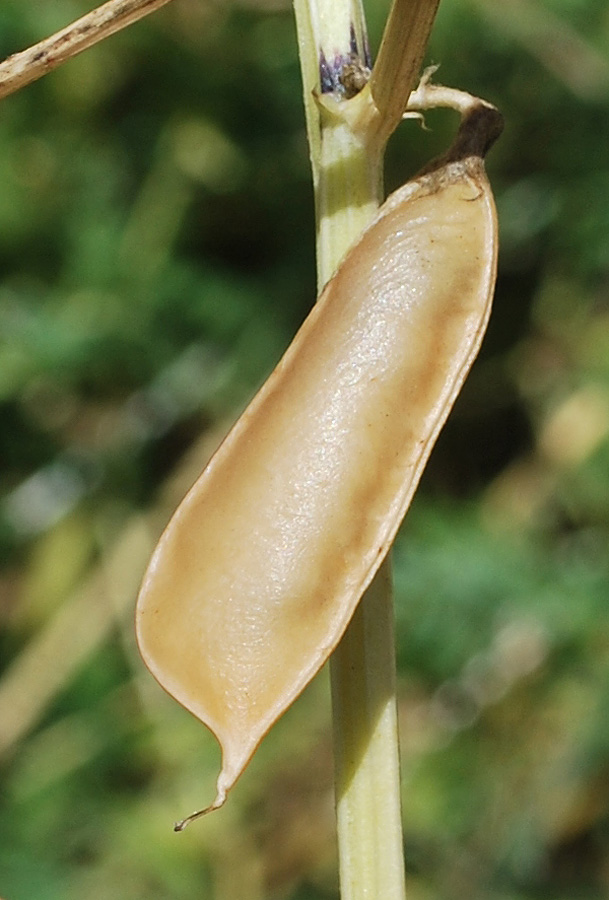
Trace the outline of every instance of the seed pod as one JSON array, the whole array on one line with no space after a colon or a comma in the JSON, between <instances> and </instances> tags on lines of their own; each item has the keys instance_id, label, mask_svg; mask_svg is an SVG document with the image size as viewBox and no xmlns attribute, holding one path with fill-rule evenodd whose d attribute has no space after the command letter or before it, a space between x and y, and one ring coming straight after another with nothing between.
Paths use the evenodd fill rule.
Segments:
<instances>
[{"instance_id":1,"label":"seed pod","mask_svg":"<svg viewBox=\"0 0 609 900\"><path fill-rule=\"evenodd\" d=\"M362 595L388 551L408 507L434 443L478 351L489 316L496 271L497 243L496 212L481 158L501 129L501 118L495 109L478 102L465 116L451 152L389 198L330 280L278 366L238 421L177 510L161 538L144 579L137 606L137 638L144 661L164 688L214 732L222 747L222 768L212 809L221 806L262 737L323 665L340 639Z\"/></svg>"}]
</instances>

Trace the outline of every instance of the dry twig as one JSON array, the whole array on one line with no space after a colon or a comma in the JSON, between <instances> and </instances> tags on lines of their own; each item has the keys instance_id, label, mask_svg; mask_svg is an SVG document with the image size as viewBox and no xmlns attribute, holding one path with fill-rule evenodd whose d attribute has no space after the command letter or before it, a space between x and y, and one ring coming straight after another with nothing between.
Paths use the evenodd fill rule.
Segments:
<instances>
[{"instance_id":1,"label":"dry twig","mask_svg":"<svg viewBox=\"0 0 609 900\"><path fill-rule=\"evenodd\" d=\"M0 100L51 71L69 59L166 4L170 0L108 0L108 1L53 35L24 50L9 57L0 64Z\"/></svg>"}]
</instances>

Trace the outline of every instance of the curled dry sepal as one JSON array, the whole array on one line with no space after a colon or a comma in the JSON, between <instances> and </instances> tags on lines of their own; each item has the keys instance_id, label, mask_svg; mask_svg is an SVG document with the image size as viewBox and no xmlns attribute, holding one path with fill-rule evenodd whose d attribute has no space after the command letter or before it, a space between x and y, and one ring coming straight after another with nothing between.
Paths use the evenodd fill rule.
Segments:
<instances>
[{"instance_id":1,"label":"curled dry sepal","mask_svg":"<svg viewBox=\"0 0 609 900\"><path fill-rule=\"evenodd\" d=\"M213 731L222 747L222 768L217 781L217 796L208 810L220 807L266 732L318 672L340 640L361 597L387 553L409 505L432 448L479 349L489 317L497 264L497 219L482 157L501 129L501 117L495 108L464 93L423 83L413 95L413 107L451 105L462 113L461 127L449 152L389 197L335 273L274 372L250 404L173 515L153 555L137 602L137 636L143 659L162 686ZM179 831L199 812L177 824Z\"/></svg>"}]
</instances>

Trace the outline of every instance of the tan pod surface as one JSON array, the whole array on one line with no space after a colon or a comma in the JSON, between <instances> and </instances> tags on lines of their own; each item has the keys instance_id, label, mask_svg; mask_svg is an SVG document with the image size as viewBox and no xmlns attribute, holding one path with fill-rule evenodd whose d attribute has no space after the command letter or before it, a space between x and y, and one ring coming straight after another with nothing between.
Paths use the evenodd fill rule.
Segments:
<instances>
[{"instance_id":1,"label":"tan pod surface","mask_svg":"<svg viewBox=\"0 0 609 900\"><path fill-rule=\"evenodd\" d=\"M212 730L222 746L223 760L214 807L220 806L265 733L323 665L341 637L358 602L386 554L406 512L430 452L480 346L489 316L496 271L497 227L494 204L480 155L456 159L452 152L443 164L394 192L341 264L284 356L176 511L160 540L147 571L137 605L137 639L146 664L165 689Z\"/></svg>"}]
</instances>

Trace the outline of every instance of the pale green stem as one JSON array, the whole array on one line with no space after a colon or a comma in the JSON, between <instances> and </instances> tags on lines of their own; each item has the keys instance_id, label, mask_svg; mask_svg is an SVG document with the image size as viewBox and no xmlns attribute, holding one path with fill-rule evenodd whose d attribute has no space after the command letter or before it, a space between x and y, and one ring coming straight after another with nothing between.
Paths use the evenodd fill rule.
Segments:
<instances>
[{"instance_id":1,"label":"pale green stem","mask_svg":"<svg viewBox=\"0 0 609 900\"><path fill-rule=\"evenodd\" d=\"M336 808L341 892L342 900L363 900L369 898L388 900L403 900L405 893L400 795L400 775L395 688L395 660L390 563L388 559L361 601L339 645L330 660L333 714ZM338 120L322 129L320 174L317 199L318 221L318 269L320 286L325 283L354 239L360 234L378 206L381 189L380 159L369 154L345 123Z\"/></svg>"},{"instance_id":2,"label":"pale green stem","mask_svg":"<svg viewBox=\"0 0 609 900\"><path fill-rule=\"evenodd\" d=\"M365 24L359 0L294 0L304 93L305 111L313 177L317 226L316 248L319 291L331 276L347 250L371 219L382 200L382 158L380 153L372 152L365 136L357 135L342 114L343 103L336 101L333 107L320 104L316 99L320 91L319 63L321 54L332 61L338 54L348 58L350 50L350 22L354 25L363 45L365 41Z\"/></svg>"},{"instance_id":3,"label":"pale green stem","mask_svg":"<svg viewBox=\"0 0 609 900\"><path fill-rule=\"evenodd\" d=\"M394 651L393 605L390 562L386 560L355 612L345 636L331 659L332 692L341 895L344 900L405 900L405 883L400 794L400 780Z\"/></svg>"},{"instance_id":4,"label":"pale green stem","mask_svg":"<svg viewBox=\"0 0 609 900\"><path fill-rule=\"evenodd\" d=\"M382 172L378 157L372 158L367 148L353 133L345 121L333 118L322 127L321 152L318 187L316 198L317 222L317 265L319 290L327 282L341 261L346 252L363 230L377 210L382 198Z\"/></svg>"},{"instance_id":5,"label":"pale green stem","mask_svg":"<svg viewBox=\"0 0 609 900\"><path fill-rule=\"evenodd\" d=\"M390 562L389 558L362 599L339 645L330 660L333 714L336 805L341 893L343 900L362 900L369 898L388 900L403 900L405 892L400 796L400 776L395 687L395 660ZM326 281L354 239L368 222L378 204L381 181L379 160L370 158L343 122L322 130L320 178L318 200L318 266L320 285Z\"/></svg>"},{"instance_id":6,"label":"pale green stem","mask_svg":"<svg viewBox=\"0 0 609 900\"><path fill-rule=\"evenodd\" d=\"M387 561L362 600L331 662L337 820L341 893L343 900L367 899L402 900L405 896L395 684L395 663L390 565ZM317 29L333 15L345 25L344 12L354 13L350 1L333 0L310 19L311 4L295 0L307 119L315 191L318 281L320 290L374 213L382 199L382 160L340 114L321 108L313 98L313 91L319 90L319 54L325 45ZM342 33L342 50L348 55L349 18ZM335 36L327 40L333 51L341 46ZM364 33L363 15L359 21L360 34Z\"/></svg>"},{"instance_id":7,"label":"pale green stem","mask_svg":"<svg viewBox=\"0 0 609 900\"><path fill-rule=\"evenodd\" d=\"M362 62L366 54L366 29L360 0L294 0L316 207L318 284L321 289L382 202L382 161L386 140L399 122L420 67L439 0L394 0L379 55L379 66L366 87L349 101L338 95L321 104L316 96L320 92L319 58L331 61L339 57L348 61L353 33ZM388 557L363 597L331 661L337 818L341 892L342 900L405 900L405 886L401 815L391 565Z\"/></svg>"}]
</instances>

